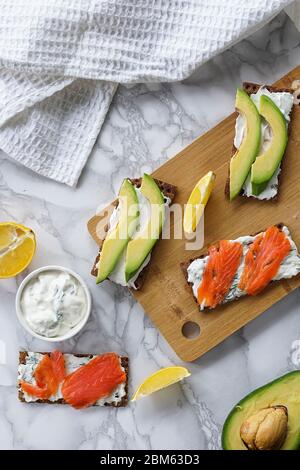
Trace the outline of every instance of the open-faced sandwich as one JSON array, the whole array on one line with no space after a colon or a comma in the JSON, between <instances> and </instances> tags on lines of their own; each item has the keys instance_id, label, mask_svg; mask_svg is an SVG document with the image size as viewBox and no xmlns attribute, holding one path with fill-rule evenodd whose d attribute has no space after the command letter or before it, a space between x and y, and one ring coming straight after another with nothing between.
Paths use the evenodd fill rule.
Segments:
<instances>
[{"instance_id":1,"label":"open-faced sandwich","mask_svg":"<svg viewBox=\"0 0 300 470\"><path fill-rule=\"evenodd\" d=\"M282 161L287 145L289 128L294 101L293 90L249 83L244 83L243 88L237 90L235 106L238 113L236 121L234 142L229 171L229 179L226 186L226 192L231 200L240 195L256 198L262 200L269 200L274 198L278 195L279 179L282 167Z\"/></svg>"},{"instance_id":2,"label":"open-faced sandwich","mask_svg":"<svg viewBox=\"0 0 300 470\"><path fill-rule=\"evenodd\" d=\"M213 309L220 305L247 295L255 296L261 292L273 281L294 277L300 273L300 258L297 247L292 239L287 226L280 224L254 235L242 236L234 240L221 240L218 245L211 246L206 254L181 265L186 279L201 310L208 309Z\"/></svg>"},{"instance_id":3,"label":"open-faced sandwich","mask_svg":"<svg viewBox=\"0 0 300 470\"><path fill-rule=\"evenodd\" d=\"M121 187L117 204L109 220L106 235L100 247L92 272L97 278L97 284L108 278L115 283L133 288L137 290L141 288L144 282L146 271L151 258L151 253L162 232L166 217L166 213L175 196L176 188L172 185L153 178L149 174L144 174L143 178L135 179L125 179Z\"/></svg>"},{"instance_id":4,"label":"open-faced sandwich","mask_svg":"<svg viewBox=\"0 0 300 470\"><path fill-rule=\"evenodd\" d=\"M67 404L77 409L93 406L107 406L120 407L127 405L128 393L128 358L119 356L114 353L109 353L97 355L79 354L64 354L58 351L43 353L22 351L19 355L18 384L19 399L23 402L30 403Z\"/></svg>"}]
</instances>

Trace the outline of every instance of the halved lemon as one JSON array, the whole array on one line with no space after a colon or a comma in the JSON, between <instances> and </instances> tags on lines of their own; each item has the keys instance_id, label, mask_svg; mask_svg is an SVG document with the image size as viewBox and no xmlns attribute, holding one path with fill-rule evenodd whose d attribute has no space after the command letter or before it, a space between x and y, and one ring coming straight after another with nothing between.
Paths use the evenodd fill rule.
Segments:
<instances>
[{"instance_id":1,"label":"halved lemon","mask_svg":"<svg viewBox=\"0 0 300 470\"><path fill-rule=\"evenodd\" d=\"M187 234L191 234L195 231L204 211L204 209L208 201L214 186L216 177L212 171L210 171L198 181L190 195L184 211L184 218L183 222L184 232Z\"/></svg>"},{"instance_id":2,"label":"halved lemon","mask_svg":"<svg viewBox=\"0 0 300 470\"><path fill-rule=\"evenodd\" d=\"M138 399L149 395L157 391L167 387L171 385L180 381L186 377L190 376L190 372L186 368L179 366L172 366L170 367L162 368L148 377L144 381L138 388L131 401L135 401Z\"/></svg>"},{"instance_id":3,"label":"halved lemon","mask_svg":"<svg viewBox=\"0 0 300 470\"><path fill-rule=\"evenodd\" d=\"M13 277L22 272L30 263L36 250L36 242L34 233L31 229L19 224L11 222L0 223L0 279Z\"/></svg>"}]
</instances>

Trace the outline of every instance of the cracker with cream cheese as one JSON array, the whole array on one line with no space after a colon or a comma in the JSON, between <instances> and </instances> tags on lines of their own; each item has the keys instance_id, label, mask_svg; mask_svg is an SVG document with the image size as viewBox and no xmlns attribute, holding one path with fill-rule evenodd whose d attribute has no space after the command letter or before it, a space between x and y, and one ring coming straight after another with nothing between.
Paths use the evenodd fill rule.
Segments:
<instances>
[{"instance_id":1,"label":"cracker with cream cheese","mask_svg":"<svg viewBox=\"0 0 300 470\"><path fill-rule=\"evenodd\" d=\"M243 186L240 195L246 197L255 198L261 200L277 200L279 193L280 181L282 177L284 164L284 155L278 169L273 176L265 190L257 196L252 194L251 187L250 178L248 177ZM267 90L267 93L277 94L287 93L291 95L291 102L294 103L294 99L293 90L289 88L280 88L275 86L263 85L247 82L243 82L243 88L249 96L255 95L263 89ZM239 124L242 119L237 112L234 143L233 144L231 157L236 153L238 145L236 141L241 139L238 135L240 128ZM281 109L282 112L285 111L285 116L287 118L288 133L290 132L293 109L293 104L289 110L289 104L285 110ZM229 190L230 178L228 174L228 177L225 188L225 193L229 198ZM267 127L263 126L265 132L266 128Z\"/></svg>"}]
</instances>

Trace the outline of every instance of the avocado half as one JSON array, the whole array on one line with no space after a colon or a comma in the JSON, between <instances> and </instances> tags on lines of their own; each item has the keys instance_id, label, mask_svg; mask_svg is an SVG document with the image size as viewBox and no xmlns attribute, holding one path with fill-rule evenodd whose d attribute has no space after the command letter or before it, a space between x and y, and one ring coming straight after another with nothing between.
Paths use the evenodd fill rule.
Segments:
<instances>
[{"instance_id":1,"label":"avocado half","mask_svg":"<svg viewBox=\"0 0 300 470\"><path fill-rule=\"evenodd\" d=\"M224 424L222 434L222 446L224 450L247 450L240 436L240 429L243 422L249 417L259 410L271 406L282 405L286 407L288 411L288 427L287 436L283 445L280 450L296 450L300 448L300 369L289 373L253 391L239 402L233 409L228 416Z\"/></svg>"},{"instance_id":2,"label":"avocado half","mask_svg":"<svg viewBox=\"0 0 300 470\"><path fill-rule=\"evenodd\" d=\"M244 117L246 124L246 128L242 143L239 149L235 153L231 159L230 164L230 185L229 183L230 200L232 200L239 194L248 175L252 165L256 158L260 148L261 138L261 119L255 104L249 96L244 90L238 89L237 92L235 106L238 112Z\"/></svg>"}]
</instances>

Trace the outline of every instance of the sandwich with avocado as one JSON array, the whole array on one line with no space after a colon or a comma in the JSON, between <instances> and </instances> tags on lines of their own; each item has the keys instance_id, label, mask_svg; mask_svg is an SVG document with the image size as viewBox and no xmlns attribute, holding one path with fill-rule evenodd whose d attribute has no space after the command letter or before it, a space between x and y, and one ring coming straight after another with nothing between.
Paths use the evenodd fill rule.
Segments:
<instances>
[{"instance_id":1,"label":"sandwich with avocado","mask_svg":"<svg viewBox=\"0 0 300 470\"><path fill-rule=\"evenodd\" d=\"M226 187L226 191L231 201L239 195L256 198L262 200L270 200L277 197L279 186L279 179L282 169L282 162L288 142L288 135L294 101L293 90L260 85L249 83L244 83L243 89L238 89L236 96L236 109L238 113L235 126L235 133L233 151L229 167L229 177Z\"/></svg>"},{"instance_id":2,"label":"sandwich with avocado","mask_svg":"<svg viewBox=\"0 0 300 470\"><path fill-rule=\"evenodd\" d=\"M279 224L253 235L242 236L234 240L222 240L217 244L210 247L207 254L200 256L181 265L184 275L201 310L212 309L231 301L236 300L246 295L253 296L260 294L272 282L291 278L300 274L300 257L296 246L287 227L283 224Z\"/></svg>"},{"instance_id":3,"label":"sandwich with avocado","mask_svg":"<svg viewBox=\"0 0 300 470\"><path fill-rule=\"evenodd\" d=\"M117 202L108 222L106 235L103 240L91 273L96 277L96 282L100 283L107 279L121 285L138 290L143 286L147 269L150 262L152 250L161 236L167 216L167 211L175 196L176 188L172 185L154 178L146 173L142 178L134 179L125 179L122 184Z\"/></svg>"}]
</instances>

